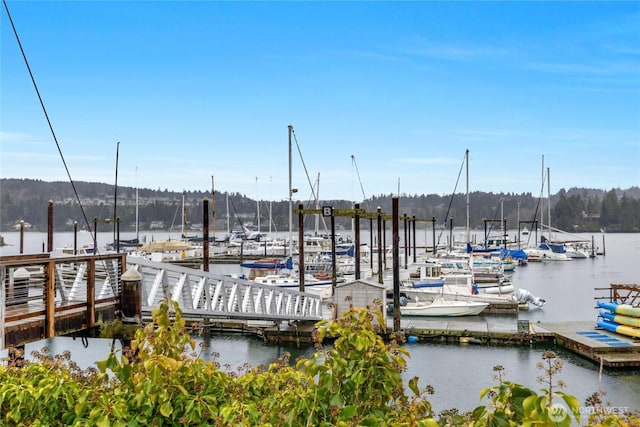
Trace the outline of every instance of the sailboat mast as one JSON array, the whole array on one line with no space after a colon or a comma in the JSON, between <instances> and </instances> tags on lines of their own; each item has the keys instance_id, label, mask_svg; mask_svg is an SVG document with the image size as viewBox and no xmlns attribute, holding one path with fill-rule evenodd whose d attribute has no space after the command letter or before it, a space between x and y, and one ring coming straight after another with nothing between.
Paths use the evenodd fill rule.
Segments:
<instances>
[{"instance_id":1,"label":"sailboat mast","mask_svg":"<svg viewBox=\"0 0 640 427\"><path fill-rule=\"evenodd\" d=\"M116 234L116 230L117 226L116 227L117 215L116 211L117 205L117 197L118 177L118 173L119 151L119 146L120 142L117 142L116 157L115 177L114 194L113 220L113 241L116 242L117 238Z\"/></svg>"},{"instance_id":2,"label":"sailboat mast","mask_svg":"<svg viewBox=\"0 0 640 427\"><path fill-rule=\"evenodd\" d=\"M293 207L293 201L292 196L293 192L292 185L292 133L293 129L292 125L288 125L288 159L289 175L288 179L289 189L289 256L293 258L293 241L292 237L293 221L292 215ZM300 245L304 244L300 241Z\"/></svg>"},{"instance_id":3,"label":"sailboat mast","mask_svg":"<svg viewBox=\"0 0 640 427\"><path fill-rule=\"evenodd\" d=\"M138 168L136 167L135 171L136 173L136 180L135 178L136 184L136 201L135 220L135 225L136 239L139 239L139 192L137 178L137 172Z\"/></svg>"},{"instance_id":4,"label":"sailboat mast","mask_svg":"<svg viewBox=\"0 0 640 427\"><path fill-rule=\"evenodd\" d=\"M272 178L270 175L270 188L269 207L269 226L268 228L269 232L270 237L272 233L272 190L271 192L272 186Z\"/></svg>"},{"instance_id":5,"label":"sailboat mast","mask_svg":"<svg viewBox=\"0 0 640 427\"><path fill-rule=\"evenodd\" d=\"M227 232L229 235L231 231L230 228L230 223L229 204L229 194L227 190L226 195L226 212L227 228Z\"/></svg>"},{"instance_id":6,"label":"sailboat mast","mask_svg":"<svg viewBox=\"0 0 640 427\"><path fill-rule=\"evenodd\" d=\"M543 198L544 190L545 175L544 160L544 155L542 155L542 167L541 176L542 178L540 194L539 198L540 202L540 221L541 239L544 229L544 196Z\"/></svg>"},{"instance_id":7,"label":"sailboat mast","mask_svg":"<svg viewBox=\"0 0 640 427\"><path fill-rule=\"evenodd\" d=\"M181 234L182 238L185 238L185 224L186 220L185 203L185 192L183 189L182 202L182 215Z\"/></svg>"},{"instance_id":8,"label":"sailboat mast","mask_svg":"<svg viewBox=\"0 0 640 427\"><path fill-rule=\"evenodd\" d=\"M211 187L212 209L211 228L212 232L211 235L213 236L213 240L211 241L215 242L215 231L216 233L215 222L216 203L215 194L214 177L212 174L211 179Z\"/></svg>"},{"instance_id":9,"label":"sailboat mast","mask_svg":"<svg viewBox=\"0 0 640 427\"><path fill-rule=\"evenodd\" d=\"M259 191L257 191L256 198L257 218L257 230L259 234L260 232L260 208L259 195ZM258 178L257 176L255 177L256 181L256 187L258 190Z\"/></svg>"},{"instance_id":10,"label":"sailboat mast","mask_svg":"<svg viewBox=\"0 0 640 427\"><path fill-rule=\"evenodd\" d=\"M548 238L551 239L551 209L550 188L550 170L547 166L547 184L548 204Z\"/></svg>"},{"instance_id":11,"label":"sailboat mast","mask_svg":"<svg viewBox=\"0 0 640 427\"><path fill-rule=\"evenodd\" d=\"M318 173L317 178L316 185L317 191L315 201L315 206L316 210L320 210L319 201L319 193L320 177L320 173ZM315 214L315 224L314 235L318 237L319 227L319 215Z\"/></svg>"},{"instance_id":12,"label":"sailboat mast","mask_svg":"<svg viewBox=\"0 0 640 427\"><path fill-rule=\"evenodd\" d=\"M467 149L465 154L466 172L466 243L471 243L470 236L470 209L469 186L469 149Z\"/></svg>"}]
</instances>

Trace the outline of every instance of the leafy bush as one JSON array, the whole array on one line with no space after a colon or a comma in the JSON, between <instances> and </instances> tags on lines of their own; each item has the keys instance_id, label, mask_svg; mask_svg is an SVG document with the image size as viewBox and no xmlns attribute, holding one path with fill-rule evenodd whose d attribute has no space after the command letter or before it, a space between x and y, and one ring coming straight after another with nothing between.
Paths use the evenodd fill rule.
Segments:
<instances>
[{"instance_id":1,"label":"leafy bush","mask_svg":"<svg viewBox=\"0 0 640 427\"><path fill-rule=\"evenodd\" d=\"M454 409L442 412L437 422L426 396L432 392L430 386L420 390L417 378L411 378L405 386L402 376L409 353L402 346L403 334L392 335L389 342L385 344L375 326L384 324L381 312L353 308L336 322L320 321L315 332L318 349L309 359L301 358L292 366L287 355L264 367L245 367L237 372L220 370L215 361L202 360L195 352L195 343L185 331L185 321L176 302L171 306L165 302L153 311L153 322L138 330L130 347L120 352L113 352L94 369L81 370L71 361L68 353L58 356L50 356L46 349L36 355L36 361L20 366L0 366L0 426L127 426L426 426L513 426L517 425L568 426L579 408L576 399L558 389L562 384L553 382L562 365L552 352L546 352L540 366L545 374L539 379L546 386L539 395L531 389L503 380L501 367L495 367L499 384L481 391L481 399L488 398L490 403L478 407L471 413L460 414ZM606 426L639 426L636 415L608 415L590 419L594 424ZM334 340L328 350L321 346L326 337ZM553 401L564 402L565 413L559 412Z\"/></svg>"},{"instance_id":2,"label":"leafy bush","mask_svg":"<svg viewBox=\"0 0 640 427\"><path fill-rule=\"evenodd\" d=\"M411 380L409 386L417 395L411 398L406 396L401 374L405 368L407 352L394 340L386 345L371 325L373 314L366 310L353 310L337 322L319 324L317 331L320 340L328 335L336 338L331 350L319 350L310 360L300 359L293 368L286 356L266 367L247 368L241 375L220 370L214 362L203 360L193 353L196 344L185 331L185 321L176 302L172 308L165 302L153 314L153 322L138 330L131 346L120 354L114 352L98 364L98 370L79 371L67 358L40 357L39 363L29 363L22 367L0 367L0 407L3 425L55 425L136 426L193 426L262 425L266 426L429 425L430 404L420 396L416 379Z\"/></svg>"}]
</instances>

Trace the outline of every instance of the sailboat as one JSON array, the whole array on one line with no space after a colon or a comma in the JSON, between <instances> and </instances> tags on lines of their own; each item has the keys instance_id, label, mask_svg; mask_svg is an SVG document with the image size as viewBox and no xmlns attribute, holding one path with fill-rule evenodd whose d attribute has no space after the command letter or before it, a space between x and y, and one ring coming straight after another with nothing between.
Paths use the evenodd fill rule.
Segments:
<instances>
[{"instance_id":1,"label":"sailboat","mask_svg":"<svg viewBox=\"0 0 640 427\"><path fill-rule=\"evenodd\" d=\"M541 236L540 244L535 248L526 249L524 250L528 258L537 261L541 260L550 261L570 261L573 259L568 256L565 247L560 243L555 243L550 241L551 233L552 229L551 224L551 215L550 180L550 169L547 167L546 181L547 185L547 190L548 224L547 222L548 237ZM542 159L543 165L543 184L544 182L544 155ZM544 230L544 224L541 223L541 230Z\"/></svg>"},{"instance_id":2,"label":"sailboat","mask_svg":"<svg viewBox=\"0 0 640 427\"><path fill-rule=\"evenodd\" d=\"M292 147L293 127L289 124L288 129L289 178L289 226L288 249L284 262L285 268L273 274L255 276L252 280L257 283L274 286L299 289L304 289L305 292L315 293L323 297L327 297L331 295L333 284L333 279L324 280L318 279L309 274L300 272L300 267L293 259L294 248L293 231L293 195L297 190L293 189L292 184Z\"/></svg>"}]
</instances>

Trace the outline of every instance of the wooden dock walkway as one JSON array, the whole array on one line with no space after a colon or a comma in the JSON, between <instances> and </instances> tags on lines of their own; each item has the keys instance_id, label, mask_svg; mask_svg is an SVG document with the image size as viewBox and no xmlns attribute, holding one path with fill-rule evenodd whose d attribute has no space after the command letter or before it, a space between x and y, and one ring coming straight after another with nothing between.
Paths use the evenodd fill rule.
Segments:
<instances>
[{"instance_id":1,"label":"wooden dock walkway","mask_svg":"<svg viewBox=\"0 0 640 427\"><path fill-rule=\"evenodd\" d=\"M597 328L595 322L581 321L534 324L509 317L474 316L466 318L435 318L401 317L401 328L405 335L418 342L507 346L528 346L538 343L549 343L573 352L597 364L610 368L640 368L640 341ZM258 335L272 343L281 343L312 344L313 323L290 324L279 328L272 327L260 328ZM392 319L388 319L388 331L392 331Z\"/></svg>"}]
</instances>

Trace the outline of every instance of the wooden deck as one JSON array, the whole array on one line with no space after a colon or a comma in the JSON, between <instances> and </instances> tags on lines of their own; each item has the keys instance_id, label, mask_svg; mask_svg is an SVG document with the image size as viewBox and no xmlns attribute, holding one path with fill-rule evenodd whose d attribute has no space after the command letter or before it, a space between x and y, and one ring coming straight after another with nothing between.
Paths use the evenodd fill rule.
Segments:
<instances>
[{"instance_id":1,"label":"wooden deck","mask_svg":"<svg viewBox=\"0 0 640 427\"><path fill-rule=\"evenodd\" d=\"M0 285L0 348L7 348L46 338L92 328L99 321L110 321L115 319L119 309L120 279L125 260L125 254L77 256L50 258L48 254L0 257L1 278Z\"/></svg>"}]
</instances>

